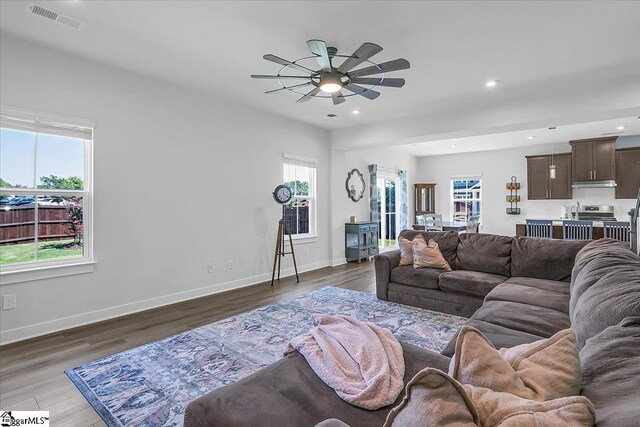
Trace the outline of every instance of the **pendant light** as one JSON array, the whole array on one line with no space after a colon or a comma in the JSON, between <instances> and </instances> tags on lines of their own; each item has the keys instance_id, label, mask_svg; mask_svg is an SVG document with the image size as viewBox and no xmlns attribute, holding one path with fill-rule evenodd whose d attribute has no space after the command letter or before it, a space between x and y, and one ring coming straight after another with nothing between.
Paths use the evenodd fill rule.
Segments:
<instances>
[{"instance_id":1,"label":"pendant light","mask_svg":"<svg viewBox=\"0 0 640 427\"><path fill-rule=\"evenodd\" d=\"M554 144L552 144L551 165L550 163L549 170L549 177L551 180L555 180L556 178L556 166L554 162Z\"/></svg>"}]
</instances>

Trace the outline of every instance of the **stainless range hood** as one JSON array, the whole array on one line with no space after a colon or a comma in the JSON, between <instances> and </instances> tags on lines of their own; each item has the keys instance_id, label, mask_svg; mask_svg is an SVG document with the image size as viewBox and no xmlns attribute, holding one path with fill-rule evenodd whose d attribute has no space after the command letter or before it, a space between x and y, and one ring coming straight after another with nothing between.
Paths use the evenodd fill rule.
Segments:
<instances>
[{"instance_id":1,"label":"stainless range hood","mask_svg":"<svg viewBox=\"0 0 640 427\"><path fill-rule=\"evenodd\" d=\"M601 180L595 181L577 181L572 183L572 188L576 189L585 188L615 188L618 184L613 180Z\"/></svg>"}]
</instances>

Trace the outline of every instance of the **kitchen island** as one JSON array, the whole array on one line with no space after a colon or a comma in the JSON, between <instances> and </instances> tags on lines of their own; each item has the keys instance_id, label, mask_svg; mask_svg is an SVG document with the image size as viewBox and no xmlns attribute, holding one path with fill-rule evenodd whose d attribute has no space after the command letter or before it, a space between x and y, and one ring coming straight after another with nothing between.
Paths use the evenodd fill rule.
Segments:
<instances>
[{"instance_id":1,"label":"kitchen island","mask_svg":"<svg viewBox=\"0 0 640 427\"><path fill-rule=\"evenodd\" d=\"M562 226L562 220L553 219L552 234L553 239L563 239ZM603 221L593 221L593 239L596 240L604 237ZM516 223L516 236L526 236L526 223L523 221Z\"/></svg>"}]
</instances>

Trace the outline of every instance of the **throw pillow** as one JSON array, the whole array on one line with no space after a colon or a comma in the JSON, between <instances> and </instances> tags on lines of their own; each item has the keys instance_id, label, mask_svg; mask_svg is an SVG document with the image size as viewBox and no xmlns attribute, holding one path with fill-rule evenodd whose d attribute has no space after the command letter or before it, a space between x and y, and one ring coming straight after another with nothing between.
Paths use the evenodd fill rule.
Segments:
<instances>
[{"instance_id":1,"label":"throw pillow","mask_svg":"<svg viewBox=\"0 0 640 427\"><path fill-rule=\"evenodd\" d=\"M411 265L414 263L413 254L413 250L412 241L402 236L400 236L398 240L400 252L400 257L401 255L399 266Z\"/></svg>"},{"instance_id":2,"label":"throw pillow","mask_svg":"<svg viewBox=\"0 0 640 427\"><path fill-rule=\"evenodd\" d=\"M455 353L450 363L449 375L461 383L490 389L497 392L506 392L530 400L543 401L578 395L581 387L581 374L575 334L571 329L561 331L549 338L505 349L497 350L479 330L466 325L461 328L456 344Z\"/></svg>"},{"instance_id":3,"label":"throw pillow","mask_svg":"<svg viewBox=\"0 0 640 427\"><path fill-rule=\"evenodd\" d=\"M440 251L437 243L432 239L430 239L428 244L422 234L418 234L412 241L413 257L413 264L414 268L426 268L424 267L442 269L447 271L451 271L451 267L445 259Z\"/></svg>"},{"instance_id":4,"label":"throw pillow","mask_svg":"<svg viewBox=\"0 0 640 427\"><path fill-rule=\"evenodd\" d=\"M595 410L590 401L582 396L564 397L542 402L527 399L510 394L471 385L462 385L445 373L433 368L426 368L421 371L407 384L405 396L399 405L390 411L383 427L429 426L496 427L549 426L578 427L593 426L595 421Z\"/></svg>"},{"instance_id":5,"label":"throw pillow","mask_svg":"<svg viewBox=\"0 0 640 427\"><path fill-rule=\"evenodd\" d=\"M464 390L472 402L478 414L479 424L484 427L560 426L567 427L589 427L595 424L595 410L592 404L586 397L580 396L564 397L541 402L527 399L508 393L498 392L485 388L468 385L463 385Z\"/></svg>"},{"instance_id":6,"label":"throw pillow","mask_svg":"<svg viewBox=\"0 0 640 427\"><path fill-rule=\"evenodd\" d=\"M460 384L445 373L433 368L427 368L417 373L407 385L405 396L399 405L391 410L387 417L384 427L427 426L463 426L475 427L478 423L478 415L474 406Z\"/></svg>"}]
</instances>

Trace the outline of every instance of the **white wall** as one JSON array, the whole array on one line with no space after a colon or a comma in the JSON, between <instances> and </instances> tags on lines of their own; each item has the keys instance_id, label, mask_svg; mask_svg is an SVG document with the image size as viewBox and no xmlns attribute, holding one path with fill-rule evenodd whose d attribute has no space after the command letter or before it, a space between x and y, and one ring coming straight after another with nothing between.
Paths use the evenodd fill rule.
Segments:
<instances>
[{"instance_id":1,"label":"white wall","mask_svg":"<svg viewBox=\"0 0 640 427\"><path fill-rule=\"evenodd\" d=\"M629 221L627 213L635 204L635 200L625 199L615 199L615 189L573 189L573 200L527 200L527 183L526 176L527 168L526 155L551 154L551 145L543 145L511 149L449 155L421 157L418 161L418 182L436 183L436 209L447 220L451 215L449 182L452 176L481 175L483 191L482 210L482 232L514 236L516 223L527 218L534 219L539 218L560 219L561 206L573 204L578 201L582 204L614 205L616 219ZM505 185L514 174L522 185L520 193L522 198L521 215L506 215L508 205L504 197L508 194ZM627 138L621 137L618 141L617 147L640 146L640 138L636 137ZM569 143L554 145L554 152L570 152Z\"/></svg>"},{"instance_id":2,"label":"white wall","mask_svg":"<svg viewBox=\"0 0 640 427\"><path fill-rule=\"evenodd\" d=\"M317 159L319 237L315 243L308 243L309 255L300 246L297 259L303 270L329 265L329 168L328 131L236 105L232 102L56 51L2 34L0 49L1 104L5 105L95 120L95 257L98 263L94 273L1 286L1 294L17 294L17 309L0 311L1 341L6 342L137 310L269 279L280 208L272 199L273 188L282 181L282 152ZM215 261L216 273L208 274L207 263ZM230 271L225 264L233 258L235 266Z\"/></svg>"},{"instance_id":3,"label":"white wall","mask_svg":"<svg viewBox=\"0 0 640 427\"><path fill-rule=\"evenodd\" d=\"M369 211L369 178L368 165L377 163L380 175L383 169L388 172L407 170L408 212L408 222L412 221L414 208L413 187L416 180L417 158L411 155L400 153L391 149L373 149L350 151L335 150L331 150L331 213L332 241L331 245L332 251L331 257L334 266L345 262L344 239L344 224L349 221L350 216L356 216L360 222L370 220ZM353 202L348 196L345 187L345 182L348 172L356 168L363 174L366 184L365 196L357 202Z\"/></svg>"}]
</instances>

